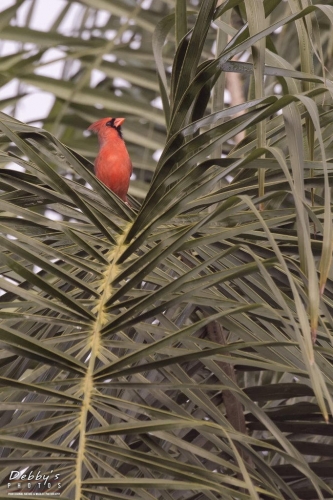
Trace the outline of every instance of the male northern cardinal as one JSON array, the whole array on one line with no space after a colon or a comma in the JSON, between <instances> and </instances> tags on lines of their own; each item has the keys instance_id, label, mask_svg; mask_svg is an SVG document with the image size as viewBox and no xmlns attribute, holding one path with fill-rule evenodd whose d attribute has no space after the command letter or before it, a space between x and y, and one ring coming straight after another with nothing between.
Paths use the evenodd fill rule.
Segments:
<instances>
[{"instance_id":1,"label":"male northern cardinal","mask_svg":"<svg viewBox=\"0 0 333 500\"><path fill-rule=\"evenodd\" d=\"M96 121L87 129L98 134L100 149L95 161L95 173L96 177L125 202L128 203L127 196L129 185L130 177L132 173L132 164L121 133L121 126L125 120L124 118L113 118L109 117Z\"/></svg>"}]
</instances>

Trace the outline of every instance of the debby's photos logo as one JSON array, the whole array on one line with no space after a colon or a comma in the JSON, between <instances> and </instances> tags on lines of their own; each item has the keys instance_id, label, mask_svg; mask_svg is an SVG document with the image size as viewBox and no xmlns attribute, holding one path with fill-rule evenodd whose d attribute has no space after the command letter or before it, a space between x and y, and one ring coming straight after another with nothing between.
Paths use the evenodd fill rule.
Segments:
<instances>
[{"instance_id":1,"label":"debby's photos logo","mask_svg":"<svg viewBox=\"0 0 333 500\"><path fill-rule=\"evenodd\" d=\"M38 471L30 470L28 474L27 469L23 471L12 470L8 476L7 491L8 495L14 495L47 496L60 496L62 486L59 473L54 473L53 469L48 473L42 473L39 469Z\"/></svg>"}]
</instances>

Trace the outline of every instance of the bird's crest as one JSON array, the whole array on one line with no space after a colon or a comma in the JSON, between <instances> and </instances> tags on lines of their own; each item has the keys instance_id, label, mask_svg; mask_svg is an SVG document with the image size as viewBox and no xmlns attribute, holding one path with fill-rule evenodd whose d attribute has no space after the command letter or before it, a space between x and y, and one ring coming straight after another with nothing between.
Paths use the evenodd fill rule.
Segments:
<instances>
[{"instance_id":1,"label":"bird's crest","mask_svg":"<svg viewBox=\"0 0 333 500\"><path fill-rule=\"evenodd\" d=\"M121 137L122 137L121 132L121 126L124 122L126 118L116 118L108 117L97 121L90 125L87 130L100 134L103 133L103 129L105 129L105 127L112 128L116 129L116 130L120 136Z\"/></svg>"}]
</instances>

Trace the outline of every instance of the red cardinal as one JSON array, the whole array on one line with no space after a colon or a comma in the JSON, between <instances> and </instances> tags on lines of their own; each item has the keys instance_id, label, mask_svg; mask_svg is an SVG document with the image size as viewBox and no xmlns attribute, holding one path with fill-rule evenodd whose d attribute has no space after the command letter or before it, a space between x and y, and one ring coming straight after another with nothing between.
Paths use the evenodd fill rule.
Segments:
<instances>
[{"instance_id":1,"label":"red cardinal","mask_svg":"<svg viewBox=\"0 0 333 500\"><path fill-rule=\"evenodd\" d=\"M95 161L95 173L96 177L125 202L128 203L127 196L129 185L130 177L132 173L132 164L121 133L121 126L125 120L124 118L112 118L108 117L95 122L87 129L98 134L100 149Z\"/></svg>"}]
</instances>

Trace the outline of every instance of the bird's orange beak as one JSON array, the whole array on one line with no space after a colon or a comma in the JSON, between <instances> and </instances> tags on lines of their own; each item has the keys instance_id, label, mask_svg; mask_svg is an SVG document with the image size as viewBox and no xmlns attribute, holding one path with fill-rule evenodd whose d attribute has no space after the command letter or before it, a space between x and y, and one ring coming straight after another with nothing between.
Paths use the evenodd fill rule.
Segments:
<instances>
[{"instance_id":1,"label":"bird's orange beak","mask_svg":"<svg viewBox=\"0 0 333 500\"><path fill-rule=\"evenodd\" d=\"M114 124L115 122L115 126L118 127L119 127L124 123L125 119L126 118L116 118Z\"/></svg>"}]
</instances>

